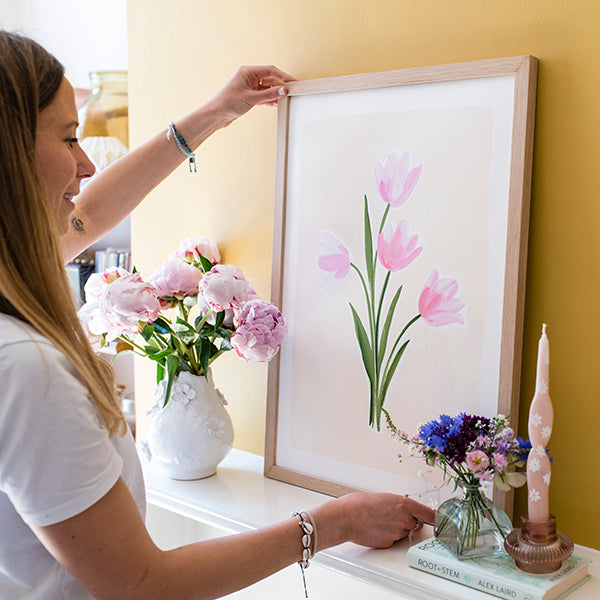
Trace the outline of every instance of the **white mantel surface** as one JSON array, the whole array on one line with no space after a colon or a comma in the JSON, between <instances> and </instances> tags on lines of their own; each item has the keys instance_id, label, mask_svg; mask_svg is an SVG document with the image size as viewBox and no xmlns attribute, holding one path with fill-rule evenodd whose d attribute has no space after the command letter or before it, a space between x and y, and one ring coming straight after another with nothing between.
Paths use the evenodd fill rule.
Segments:
<instances>
[{"instance_id":1,"label":"white mantel surface","mask_svg":"<svg viewBox=\"0 0 600 600\"><path fill-rule=\"evenodd\" d=\"M148 504L205 525L223 535L242 532L289 518L291 513L303 509L309 509L330 498L324 495L263 477L263 458L241 451L233 450L221 464L216 475L203 480L179 481L168 479L157 465L148 462L140 453L145 478ZM489 600L495 597L420 571L407 566L405 557L408 547L432 535L432 528L427 526L410 540L404 540L385 550L368 549L349 543L318 553L306 573L307 585L311 600L343 598L347 599L391 600L401 598L409 600ZM229 598L304 598L299 566L293 565L281 573L245 590L232 594ZM593 559L590 569L593 579L569 594L569 600L600 600L600 552L576 545L576 552Z\"/></svg>"}]
</instances>

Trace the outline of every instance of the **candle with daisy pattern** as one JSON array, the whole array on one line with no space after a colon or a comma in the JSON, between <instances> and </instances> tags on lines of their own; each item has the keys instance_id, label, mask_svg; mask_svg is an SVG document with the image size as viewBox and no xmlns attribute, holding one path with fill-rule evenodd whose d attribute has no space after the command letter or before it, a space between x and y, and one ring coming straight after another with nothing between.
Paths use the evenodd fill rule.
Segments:
<instances>
[{"instance_id":1,"label":"candle with daisy pattern","mask_svg":"<svg viewBox=\"0 0 600 600\"><path fill-rule=\"evenodd\" d=\"M528 512L528 519L533 522L543 522L549 519L549 488L551 473L550 462L546 448L552 432L553 418L553 409L549 393L549 342L546 332L546 324L543 324L542 333L538 345L538 352L535 395L531 403L529 416L528 429L529 436L532 446L527 462Z\"/></svg>"}]
</instances>

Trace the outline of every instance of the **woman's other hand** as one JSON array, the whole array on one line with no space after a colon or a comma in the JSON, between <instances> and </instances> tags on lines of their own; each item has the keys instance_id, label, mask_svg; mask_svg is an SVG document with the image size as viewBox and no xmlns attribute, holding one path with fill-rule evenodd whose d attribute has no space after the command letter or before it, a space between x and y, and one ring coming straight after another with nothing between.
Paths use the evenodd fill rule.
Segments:
<instances>
[{"instance_id":1,"label":"woman's other hand","mask_svg":"<svg viewBox=\"0 0 600 600\"><path fill-rule=\"evenodd\" d=\"M312 511L319 534L319 547L326 547L336 545L342 541L351 541L357 544L374 548L385 548L391 546L394 542L407 536L412 531L419 530L424 523L433 524L436 511L412 499L399 495L387 493L352 493L326 503L316 508Z\"/></svg>"}]
</instances>

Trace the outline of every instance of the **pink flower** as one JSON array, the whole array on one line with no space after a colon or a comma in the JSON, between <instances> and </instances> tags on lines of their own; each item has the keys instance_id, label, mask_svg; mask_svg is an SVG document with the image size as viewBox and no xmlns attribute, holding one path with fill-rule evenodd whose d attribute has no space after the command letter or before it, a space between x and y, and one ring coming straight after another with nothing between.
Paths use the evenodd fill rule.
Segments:
<instances>
[{"instance_id":1,"label":"pink flower","mask_svg":"<svg viewBox=\"0 0 600 600\"><path fill-rule=\"evenodd\" d=\"M508 461L506 456L499 452L495 452L492 456L494 461L494 465L497 472L501 473L505 471L508 465Z\"/></svg>"},{"instance_id":2,"label":"pink flower","mask_svg":"<svg viewBox=\"0 0 600 600\"><path fill-rule=\"evenodd\" d=\"M226 309L224 312L224 316L222 324L225 327L230 328L234 328L234 317L237 310L231 309ZM211 308L203 295L199 293L197 301L198 306L202 315L206 314L210 308ZM248 290L248 301L258 298L258 297L251 285ZM217 313L213 312L207 319L207 323L210 325L215 325L216 321Z\"/></svg>"},{"instance_id":3,"label":"pink flower","mask_svg":"<svg viewBox=\"0 0 600 600\"><path fill-rule=\"evenodd\" d=\"M239 356L248 362L268 362L276 355L283 339L287 332L287 322L277 307L271 303L260 299L256 299L247 303L236 316L235 322L237 326L236 332L231 339L232 344Z\"/></svg>"},{"instance_id":4,"label":"pink flower","mask_svg":"<svg viewBox=\"0 0 600 600\"><path fill-rule=\"evenodd\" d=\"M378 256L381 263L388 270L394 272L402 269L408 266L419 256L423 249L422 246L417 247L418 239L417 235L410 237L408 219L401 220L395 231L390 223L387 225L382 233L378 235L377 242Z\"/></svg>"},{"instance_id":5,"label":"pink flower","mask_svg":"<svg viewBox=\"0 0 600 600\"><path fill-rule=\"evenodd\" d=\"M489 465L489 458L483 451L479 450L474 450L466 455L466 462L469 469L474 473L485 470Z\"/></svg>"},{"instance_id":6,"label":"pink flower","mask_svg":"<svg viewBox=\"0 0 600 600\"><path fill-rule=\"evenodd\" d=\"M84 331L89 342L92 347L96 351L103 346L104 340L104 334L108 329L97 334L92 332L93 324L91 329L90 325L95 315L99 313L99 309L97 304L93 302L87 302L78 311L78 317Z\"/></svg>"},{"instance_id":7,"label":"pink flower","mask_svg":"<svg viewBox=\"0 0 600 600\"><path fill-rule=\"evenodd\" d=\"M409 170L409 154L405 152L399 159L397 153L390 154L384 166L382 162L375 163L374 168L375 174L380 195L382 199L393 207L401 206L407 201L414 189L420 177L422 170L422 163Z\"/></svg>"},{"instance_id":8,"label":"pink flower","mask_svg":"<svg viewBox=\"0 0 600 600\"><path fill-rule=\"evenodd\" d=\"M207 273L202 278L199 285L199 293L203 295L210 308L216 312L231 309L240 309L249 298L251 287L250 283L244 277L241 271L236 267L232 265L216 265Z\"/></svg>"},{"instance_id":9,"label":"pink flower","mask_svg":"<svg viewBox=\"0 0 600 600\"><path fill-rule=\"evenodd\" d=\"M149 282L155 287L157 295L161 297L173 297L181 299L188 296L196 296L198 293L198 286L203 272L186 262L175 260L169 260L160 265L149 278Z\"/></svg>"},{"instance_id":10,"label":"pink flower","mask_svg":"<svg viewBox=\"0 0 600 600\"><path fill-rule=\"evenodd\" d=\"M169 259L174 260L181 260L191 264L198 264L200 261L200 256L202 256L214 264L219 263L221 259L219 251L215 243L209 237L197 237L195 238L190 238L180 242L179 248L170 254Z\"/></svg>"},{"instance_id":11,"label":"pink flower","mask_svg":"<svg viewBox=\"0 0 600 600\"><path fill-rule=\"evenodd\" d=\"M135 273L121 277L104 287L102 293L97 302L97 309L93 310L89 322L89 329L95 336L106 332L106 338L109 342L126 332L139 333L146 323L154 321L159 315L161 307L152 284L144 282L139 274Z\"/></svg>"},{"instance_id":12,"label":"pink flower","mask_svg":"<svg viewBox=\"0 0 600 600\"><path fill-rule=\"evenodd\" d=\"M127 270L117 267L112 267L101 273L93 273L88 279L84 287L85 297L88 302L93 301L100 297L101 294L104 287L119 278L130 274Z\"/></svg>"},{"instance_id":13,"label":"pink flower","mask_svg":"<svg viewBox=\"0 0 600 600\"><path fill-rule=\"evenodd\" d=\"M455 297L458 290L458 284L457 280L450 278L440 278L437 269L433 269L426 282L421 292L418 303L419 313L429 325L437 327L453 323L464 324L464 319L460 312L467 303Z\"/></svg>"},{"instance_id":14,"label":"pink flower","mask_svg":"<svg viewBox=\"0 0 600 600\"><path fill-rule=\"evenodd\" d=\"M319 269L327 273L322 283L322 286L329 284L335 279L341 279L347 276L350 270L351 260L348 248L344 244L339 238L329 231L321 231L319 234L319 250L320 254L317 260L317 265Z\"/></svg>"}]
</instances>

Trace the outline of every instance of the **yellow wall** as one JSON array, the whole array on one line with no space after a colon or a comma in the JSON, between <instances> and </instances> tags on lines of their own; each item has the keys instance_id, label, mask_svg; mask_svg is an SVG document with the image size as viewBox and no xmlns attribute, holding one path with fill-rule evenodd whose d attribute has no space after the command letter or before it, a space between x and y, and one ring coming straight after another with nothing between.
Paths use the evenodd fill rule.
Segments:
<instances>
[{"instance_id":1,"label":"yellow wall","mask_svg":"<svg viewBox=\"0 0 600 600\"><path fill-rule=\"evenodd\" d=\"M554 456L551 509L558 516L560 529L570 534L578 543L600 548L600 523L593 516L600 506L599 460L594 450L598 442L600 371L598 363L600 270L600 201L600 143L600 3L596 0L495 0L372 0L222 0L218 2L201 0L129 0L131 126L133 145L209 98L240 64L273 63L302 79L528 54L540 58L521 396L520 432L526 435L528 407L533 390L537 343L541 321L548 322L551 342L551 392L555 409L555 427L550 446ZM209 140L198 152L199 173L190 176L183 166L149 198L133 217L134 262L147 274L187 235L210 235L224 251L224 261L238 264L264 298L269 296L275 152L275 111L260 108ZM263 366L248 366L231 355L215 367L215 378L230 402L239 448L262 454L267 371ZM140 364L136 374L137 398L150 400L152 371ZM523 490L517 493L516 515L527 512Z\"/></svg>"}]
</instances>

